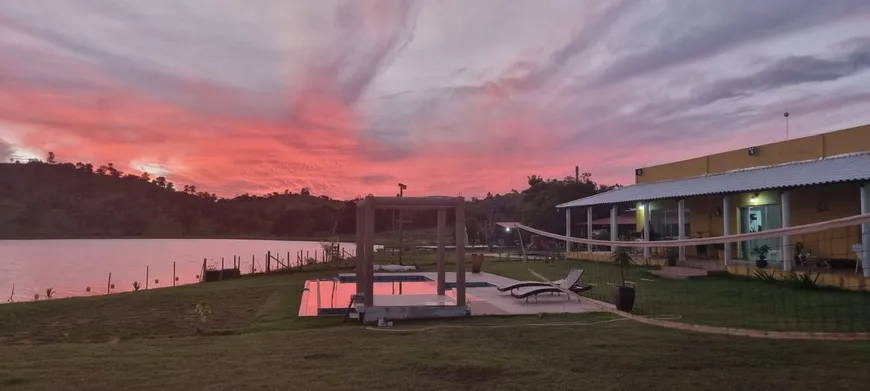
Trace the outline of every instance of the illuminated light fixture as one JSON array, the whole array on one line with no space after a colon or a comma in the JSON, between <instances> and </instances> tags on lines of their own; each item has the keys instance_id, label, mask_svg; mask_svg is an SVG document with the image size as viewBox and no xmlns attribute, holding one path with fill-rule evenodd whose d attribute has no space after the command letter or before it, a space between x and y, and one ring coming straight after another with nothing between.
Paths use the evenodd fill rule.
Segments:
<instances>
[{"instance_id":1,"label":"illuminated light fixture","mask_svg":"<svg viewBox=\"0 0 870 391\"><path fill-rule=\"evenodd\" d=\"M512 231L511 230L510 227L505 227L505 231L508 232Z\"/></svg>"},{"instance_id":2,"label":"illuminated light fixture","mask_svg":"<svg viewBox=\"0 0 870 391\"><path fill-rule=\"evenodd\" d=\"M751 203L755 203L758 202L758 193L754 193L749 199L749 200Z\"/></svg>"}]
</instances>

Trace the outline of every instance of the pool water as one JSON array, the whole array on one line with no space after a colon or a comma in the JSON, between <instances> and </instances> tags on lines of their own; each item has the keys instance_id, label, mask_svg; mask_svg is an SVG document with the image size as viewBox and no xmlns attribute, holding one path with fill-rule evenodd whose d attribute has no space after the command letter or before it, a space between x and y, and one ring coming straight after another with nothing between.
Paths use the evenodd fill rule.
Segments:
<instances>
[{"instance_id":1,"label":"pool water","mask_svg":"<svg viewBox=\"0 0 870 391\"><path fill-rule=\"evenodd\" d=\"M342 278L327 280L307 280L305 284L300 305L299 316L344 315L347 311L352 295L356 293L356 284L353 279L342 276ZM376 276L373 286L374 295L430 295L437 294L437 283L423 276L417 275L403 275L401 276ZM454 297L455 283L447 283L446 287L448 296ZM477 284L466 284L467 287L475 287L492 286L489 284L475 283ZM469 302L476 300L467 294L466 298ZM398 278L402 281L394 281Z\"/></svg>"}]
</instances>

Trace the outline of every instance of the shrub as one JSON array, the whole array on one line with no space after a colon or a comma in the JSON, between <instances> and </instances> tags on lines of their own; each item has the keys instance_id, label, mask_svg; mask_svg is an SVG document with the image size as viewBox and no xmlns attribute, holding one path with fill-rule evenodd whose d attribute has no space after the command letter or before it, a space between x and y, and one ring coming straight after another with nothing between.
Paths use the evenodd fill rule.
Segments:
<instances>
[{"instance_id":1,"label":"shrub","mask_svg":"<svg viewBox=\"0 0 870 391\"><path fill-rule=\"evenodd\" d=\"M818 288L817 280L820 274L818 272L815 278L811 278L811 273L799 274L801 273L792 272L788 275L787 280L788 284L792 286L797 289L805 289L810 290Z\"/></svg>"},{"instance_id":2,"label":"shrub","mask_svg":"<svg viewBox=\"0 0 870 391\"><path fill-rule=\"evenodd\" d=\"M776 284L780 282L776 277L774 272L770 272L760 269L756 269L753 273L754 278L761 281L766 284Z\"/></svg>"}]
</instances>

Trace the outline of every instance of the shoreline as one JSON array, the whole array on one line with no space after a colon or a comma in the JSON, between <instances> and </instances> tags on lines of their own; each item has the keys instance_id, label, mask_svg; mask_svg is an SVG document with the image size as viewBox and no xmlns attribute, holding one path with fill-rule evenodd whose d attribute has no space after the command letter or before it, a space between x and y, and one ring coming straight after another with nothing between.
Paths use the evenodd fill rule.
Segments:
<instances>
[{"instance_id":1,"label":"shoreline","mask_svg":"<svg viewBox=\"0 0 870 391\"><path fill-rule=\"evenodd\" d=\"M272 241L303 242L325 242L337 238L317 237L294 237L290 238L284 237L254 237L232 236L151 236L144 237L142 236L47 236L45 237L0 237L0 242L5 241L28 241L51 240L155 240L249 240ZM338 237L338 242L353 242L353 240L346 237Z\"/></svg>"}]
</instances>

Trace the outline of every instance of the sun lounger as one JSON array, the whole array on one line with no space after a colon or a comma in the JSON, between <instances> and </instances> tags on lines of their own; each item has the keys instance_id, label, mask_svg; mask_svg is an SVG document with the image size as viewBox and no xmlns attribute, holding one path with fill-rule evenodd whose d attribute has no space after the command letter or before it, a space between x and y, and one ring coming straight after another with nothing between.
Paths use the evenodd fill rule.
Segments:
<instances>
[{"instance_id":1,"label":"sun lounger","mask_svg":"<svg viewBox=\"0 0 870 391\"><path fill-rule=\"evenodd\" d=\"M512 292L511 295L515 298L528 300L528 298L533 296L537 299L537 295L545 293L564 293L564 290L552 286L547 287L540 287L521 292ZM585 286L575 285L568 289L570 291L577 294L587 291L594 287L590 285Z\"/></svg>"},{"instance_id":2,"label":"sun lounger","mask_svg":"<svg viewBox=\"0 0 870 391\"><path fill-rule=\"evenodd\" d=\"M577 284L578 284L584 272L584 269L572 269L565 279L557 280L551 283L540 281L525 281L519 282L505 286L501 286L497 287L497 290L504 292L512 291L516 289L531 287L551 287L555 285L568 289Z\"/></svg>"}]
</instances>

